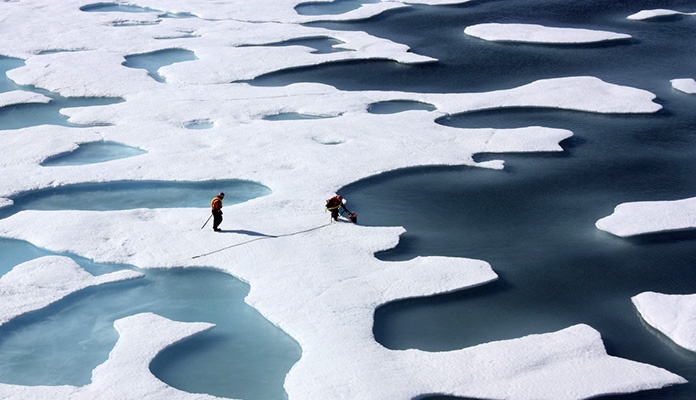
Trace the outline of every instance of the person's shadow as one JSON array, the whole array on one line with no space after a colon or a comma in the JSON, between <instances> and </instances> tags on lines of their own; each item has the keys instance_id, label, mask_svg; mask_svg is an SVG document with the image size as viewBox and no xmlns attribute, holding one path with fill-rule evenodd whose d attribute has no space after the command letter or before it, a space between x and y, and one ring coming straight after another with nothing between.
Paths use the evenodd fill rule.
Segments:
<instances>
[{"instance_id":1,"label":"person's shadow","mask_svg":"<svg viewBox=\"0 0 696 400\"><path fill-rule=\"evenodd\" d=\"M246 235L251 236L262 237L275 238L278 236L270 235L253 231L245 230L225 230L223 229L218 232L223 233L234 233Z\"/></svg>"}]
</instances>

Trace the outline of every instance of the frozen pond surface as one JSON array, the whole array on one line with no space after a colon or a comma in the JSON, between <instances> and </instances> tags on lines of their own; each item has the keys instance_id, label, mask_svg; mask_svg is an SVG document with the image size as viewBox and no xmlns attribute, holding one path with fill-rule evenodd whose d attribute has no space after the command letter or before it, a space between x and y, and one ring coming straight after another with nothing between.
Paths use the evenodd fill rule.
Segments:
<instances>
[{"instance_id":1,"label":"frozen pond surface","mask_svg":"<svg viewBox=\"0 0 696 400\"><path fill-rule=\"evenodd\" d=\"M236 180L223 180L219 181L196 182L128 181L71 185L56 188L33 191L14 198L14 205L0 209L0 219L22 210L32 209L37 210L123 210L141 208L169 208L186 207L207 208L212 196L221 191L226 193L225 202L229 204L240 203L270 193L269 189L262 185L253 182Z\"/></svg>"},{"instance_id":2,"label":"frozen pond surface","mask_svg":"<svg viewBox=\"0 0 696 400\"><path fill-rule=\"evenodd\" d=\"M77 149L71 152L54 156L47 159L40 165L47 166L83 165L109 161L134 156L146 153L146 151L132 147L123 145L113 142L108 142L103 141L99 142L87 143L79 145Z\"/></svg>"},{"instance_id":3,"label":"frozen pond surface","mask_svg":"<svg viewBox=\"0 0 696 400\"><path fill-rule=\"evenodd\" d=\"M130 68L138 68L147 70L149 75L158 82L164 83L167 79L158 73L158 71L161 67L181 62L195 60L196 58L195 54L190 51L182 49L167 49L149 53L127 56L123 65Z\"/></svg>"}]
</instances>

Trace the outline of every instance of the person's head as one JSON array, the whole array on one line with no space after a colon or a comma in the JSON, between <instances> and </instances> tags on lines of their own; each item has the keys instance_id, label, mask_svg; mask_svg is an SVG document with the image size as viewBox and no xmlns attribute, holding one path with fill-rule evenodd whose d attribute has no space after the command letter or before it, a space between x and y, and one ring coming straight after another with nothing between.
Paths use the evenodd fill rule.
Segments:
<instances>
[{"instance_id":1,"label":"person's head","mask_svg":"<svg viewBox=\"0 0 696 400\"><path fill-rule=\"evenodd\" d=\"M225 197L225 194L222 192L220 192L217 197L221 198L221 199Z\"/></svg>"}]
</instances>

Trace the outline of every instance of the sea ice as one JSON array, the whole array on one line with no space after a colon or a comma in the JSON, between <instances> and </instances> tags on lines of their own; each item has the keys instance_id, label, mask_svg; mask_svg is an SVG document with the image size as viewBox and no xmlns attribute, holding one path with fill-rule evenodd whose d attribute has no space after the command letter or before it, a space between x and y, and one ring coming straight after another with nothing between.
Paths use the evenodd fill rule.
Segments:
<instances>
[{"instance_id":1,"label":"sea ice","mask_svg":"<svg viewBox=\"0 0 696 400\"><path fill-rule=\"evenodd\" d=\"M592 43L631 39L630 35L618 33L585 29L548 27L540 25L531 24L493 23L486 23L467 27L464 31L467 35L490 41L554 44L571 44Z\"/></svg>"},{"instance_id":2,"label":"sea ice","mask_svg":"<svg viewBox=\"0 0 696 400\"><path fill-rule=\"evenodd\" d=\"M685 78L681 79L675 79L671 80L672 86L675 89L683 92L689 94L696 94L696 81L692 78Z\"/></svg>"},{"instance_id":3,"label":"sea ice","mask_svg":"<svg viewBox=\"0 0 696 400\"><path fill-rule=\"evenodd\" d=\"M632 301L644 320L650 325L668 337L678 345L696 353L696 294L688 295L670 295L652 292L644 292L632 298Z\"/></svg>"},{"instance_id":4,"label":"sea ice","mask_svg":"<svg viewBox=\"0 0 696 400\"><path fill-rule=\"evenodd\" d=\"M634 202L621 204L617 206L612 214L597 221L595 225L599 229L623 237L660 232L686 230L696 228L696 197L673 201Z\"/></svg>"},{"instance_id":5,"label":"sea ice","mask_svg":"<svg viewBox=\"0 0 696 400\"><path fill-rule=\"evenodd\" d=\"M32 103L47 103L51 101L49 97L36 93L18 90L8 92L0 93L0 108L14 105Z\"/></svg>"},{"instance_id":6,"label":"sea ice","mask_svg":"<svg viewBox=\"0 0 696 400\"><path fill-rule=\"evenodd\" d=\"M597 228L622 237L662 232L686 230L696 228L696 198L688 198L683 200L623 203L617 206L612 214L597 221ZM696 320L696 295L669 295L650 292L644 292L632 298L634 304L643 318L647 323L667 336L677 344L692 351L696 351L696 330L694 324Z\"/></svg>"},{"instance_id":7,"label":"sea ice","mask_svg":"<svg viewBox=\"0 0 696 400\"><path fill-rule=\"evenodd\" d=\"M645 20L657 18L675 16L682 15L689 16L696 15L696 13L681 12L673 10L665 9L653 9L651 10L643 10L637 13L631 15L627 17L627 19L636 20Z\"/></svg>"},{"instance_id":8,"label":"sea ice","mask_svg":"<svg viewBox=\"0 0 696 400\"><path fill-rule=\"evenodd\" d=\"M231 274L251 284L247 302L300 343L303 357L288 374L285 385L291 399L407 398L436 392L475 397L572 398L649 389L685 382L681 377L659 368L607 355L598 332L582 324L556 332L447 352L391 351L375 342L372 331L374 308L399 299L445 293L488 283L498 277L485 261L443 257L423 257L401 262L383 262L374 253L395 247L403 228L331 223L323 210L323 199L353 181L387 171L421 165L475 165L502 169L501 160L477 164L472 155L483 152L559 151L571 131L534 126L515 129L457 129L436 124L436 119L449 114L508 107L544 107L604 113L654 113L661 108L652 93L584 76L539 80L522 86L481 93L420 93L340 90L326 85L303 83L280 87L255 87L241 81L284 69L339 61L376 59L407 63L434 62L432 58L411 53L407 46L361 33L302 26L300 22L362 18L409 5L404 2L378 2L341 15L301 16L294 11L300 0L268 0L264 7L247 0L140 0L137 6L170 13L186 13L199 18L159 18L157 13L81 12L85 0L0 2L3 26L14 35L0 35L0 53L24 59L26 65L8 71L11 80L68 96L120 97L124 103L63 109L70 122L90 126L80 129L46 125L3 131L0 137L0 197L7 199L28 191L71 184L136 180L185 180L238 179L258 182L273 190L270 195L226 207L223 234L199 228L210 212L206 208L141 209L118 211L23 211L0 221L0 236L25 239L52 251L68 251L100 262L127 263L142 268L211 267ZM154 378L146 366L161 349L211 326L207 324L181 324L148 313L116 321L121 336L108 361L94 370L92 384L80 388L0 385L0 397L79 399L141 397L168 399L213 398L177 391ZM41 167L43 159L74 149L78 143L109 140L146 150L147 154L88 166ZM193 52L197 59L159 68L167 83L156 82L143 70L123 67L126 56L177 48ZM310 37L325 37L341 41L344 52L315 54L305 46L276 47L263 45ZM432 104L436 109L376 115L367 112L371 104L388 101L411 101ZM336 117L310 120L267 121L263 117L286 113ZM185 127L190 121L213 121L212 128L195 132ZM452 1L422 0L421 4L448 4ZM43 293L42 300L55 298L55 293Z\"/></svg>"}]
</instances>

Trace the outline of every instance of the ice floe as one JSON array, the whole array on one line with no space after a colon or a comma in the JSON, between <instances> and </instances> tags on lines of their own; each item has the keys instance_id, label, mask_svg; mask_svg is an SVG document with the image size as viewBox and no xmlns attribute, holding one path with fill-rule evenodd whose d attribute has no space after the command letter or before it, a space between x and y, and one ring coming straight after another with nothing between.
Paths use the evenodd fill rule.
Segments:
<instances>
[{"instance_id":1,"label":"ice floe","mask_svg":"<svg viewBox=\"0 0 696 400\"><path fill-rule=\"evenodd\" d=\"M689 198L681 200L669 201L635 202L625 203L618 205L612 214L597 221L595 227L618 236L624 237L661 232L687 230L696 228L696 198Z\"/></svg>"},{"instance_id":2,"label":"ice floe","mask_svg":"<svg viewBox=\"0 0 696 400\"><path fill-rule=\"evenodd\" d=\"M26 91L17 90L8 92L0 93L0 108L15 105L21 104L40 103L44 104L49 102L52 100L50 98L44 95L37 93L30 92Z\"/></svg>"},{"instance_id":3,"label":"ice floe","mask_svg":"<svg viewBox=\"0 0 696 400\"><path fill-rule=\"evenodd\" d=\"M593 43L620 40L626 40L632 37L626 34L577 28L568 28L548 27L540 25L532 24L494 23L486 23L467 27L464 32L468 35L489 41L504 42L538 43L543 44L570 44Z\"/></svg>"},{"instance_id":4,"label":"ice floe","mask_svg":"<svg viewBox=\"0 0 696 400\"><path fill-rule=\"evenodd\" d=\"M678 345L691 351L696 352L696 294L686 295L671 295L652 292L644 292L632 298L632 301L642 317L648 324L668 337Z\"/></svg>"},{"instance_id":5,"label":"ice floe","mask_svg":"<svg viewBox=\"0 0 696 400\"><path fill-rule=\"evenodd\" d=\"M651 19L669 17L682 15L687 16L691 16L696 15L696 13L681 12L673 10L665 9L653 9L649 10L643 10L627 17L627 19L634 20L647 20Z\"/></svg>"},{"instance_id":6,"label":"ice floe","mask_svg":"<svg viewBox=\"0 0 696 400\"><path fill-rule=\"evenodd\" d=\"M696 94L696 81L692 78L683 78L681 79L674 79L670 81L673 88L682 92L689 94Z\"/></svg>"}]
</instances>

